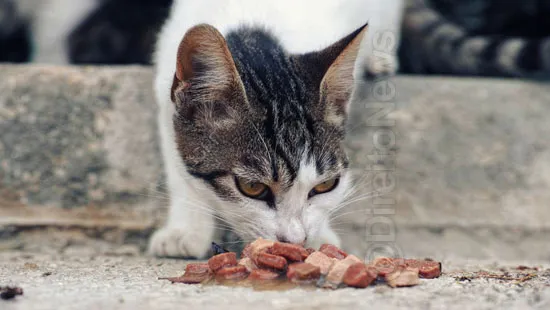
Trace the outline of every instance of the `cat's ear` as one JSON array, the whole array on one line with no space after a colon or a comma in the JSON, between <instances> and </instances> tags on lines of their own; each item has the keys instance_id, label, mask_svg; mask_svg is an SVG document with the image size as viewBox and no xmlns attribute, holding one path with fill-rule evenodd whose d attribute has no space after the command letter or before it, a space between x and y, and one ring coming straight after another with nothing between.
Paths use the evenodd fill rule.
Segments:
<instances>
[{"instance_id":1,"label":"cat's ear","mask_svg":"<svg viewBox=\"0 0 550 310\"><path fill-rule=\"evenodd\" d=\"M189 29L184 36L178 48L176 69L171 90L171 98L179 113L185 117L196 117L196 112L201 110L202 116L210 117L209 121L222 120L234 113L236 108L236 101L244 100L244 89L231 54L224 38L218 30L212 26L205 24L200 24Z\"/></svg>"},{"instance_id":2,"label":"cat's ear","mask_svg":"<svg viewBox=\"0 0 550 310\"><path fill-rule=\"evenodd\" d=\"M355 63L360 49L361 43L367 32L367 25L365 24L345 37L321 51L296 56L297 60L319 87L320 93L320 99L326 108L326 118L331 121L338 123L342 122L347 112L349 100L355 83L354 76Z\"/></svg>"}]
</instances>

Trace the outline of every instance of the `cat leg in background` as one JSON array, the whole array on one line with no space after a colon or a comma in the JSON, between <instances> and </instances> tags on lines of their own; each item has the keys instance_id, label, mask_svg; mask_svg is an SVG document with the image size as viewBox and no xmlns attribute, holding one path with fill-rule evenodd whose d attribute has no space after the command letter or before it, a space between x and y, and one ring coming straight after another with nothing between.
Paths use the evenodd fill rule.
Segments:
<instances>
[{"instance_id":1,"label":"cat leg in background","mask_svg":"<svg viewBox=\"0 0 550 310\"><path fill-rule=\"evenodd\" d=\"M59 64L65 64L69 63L67 43L67 37L76 26L97 7L100 1L96 0L42 0L38 1L34 0L21 0L21 9L28 12L32 20L32 38L33 52L31 58L32 62L40 63Z\"/></svg>"},{"instance_id":2,"label":"cat leg in background","mask_svg":"<svg viewBox=\"0 0 550 310\"><path fill-rule=\"evenodd\" d=\"M364 14L368 17L368 32L362 42L359 56L357 62L355 75L357 79L366 75L375 76L387 74L393 74L397 72L399 68L399 64L397 55L401 34L401 28L404 5L403 0L385 0L383 1L371 1L371 5L368 14Z\"/></svg>"}]
</instances>

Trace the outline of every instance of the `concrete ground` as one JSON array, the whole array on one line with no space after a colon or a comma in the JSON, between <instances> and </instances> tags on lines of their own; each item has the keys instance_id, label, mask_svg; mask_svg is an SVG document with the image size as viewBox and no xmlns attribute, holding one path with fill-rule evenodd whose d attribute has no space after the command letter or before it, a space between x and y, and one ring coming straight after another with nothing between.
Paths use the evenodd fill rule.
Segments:
<instances>
[{"instance_id":1,"label":"concrete ground","mask_svg":"<svg viewBox=\"0 0 550 310\"><path fill-rule=\"evenodd\" d=\"M410 309L550 309L550 264L539 264L535 262L501 262L456 260L443 262L444 273L439 279L423 280L417 287L392 289L382 284L364 289L317 290L295 289L284 291L259 291L249 288L174 284L156 279L160 277L180 275L184 269L186 262L181 260L156 259L139 256L104 256L44 254L31 254L27 252L8 251L0 253L0 285L18 285L24 289L24 295L8 301L0 301L0 309L10 310L23 309L168 309L176 308L191 309L329 309L336 308L355 309L366 308L389 309L405 308ZM475 272L481 270L502 274L509 271L511 278L520 278L521 274L533 276L524 281L480 278L470 279ZM516 269L520 265L538 267L538 271Z\"/></svg>"}]
</instances>

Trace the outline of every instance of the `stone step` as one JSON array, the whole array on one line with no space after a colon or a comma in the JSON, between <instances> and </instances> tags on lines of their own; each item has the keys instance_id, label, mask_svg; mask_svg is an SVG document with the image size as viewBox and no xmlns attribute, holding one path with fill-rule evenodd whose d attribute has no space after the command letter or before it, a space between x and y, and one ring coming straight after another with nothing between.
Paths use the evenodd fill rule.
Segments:
<instances>
[{"instance_id":1,"label":"stone step","mask_svg":"<svg viewBox=\"0 0 550 310\"><path fill-rule=\"evenodd\" d=\"M549 141L550 89L546 83L533 81L438 77L399 76L375 81L360 87L351 112L348 144L353 171L358 176L358 193L334 220L348 248L359 253L385 247L416 255L453 255L484 258L505 254L510 258L550 259L550 244L543 238L550 230L550 160ZM62 67L31 65L0 65L0 236L12 236L17 232L35 227L71 227L151 231L163 221L167 203L156 126L156 105L153 98L151 67Z\"/></svg>"}]
</instances>

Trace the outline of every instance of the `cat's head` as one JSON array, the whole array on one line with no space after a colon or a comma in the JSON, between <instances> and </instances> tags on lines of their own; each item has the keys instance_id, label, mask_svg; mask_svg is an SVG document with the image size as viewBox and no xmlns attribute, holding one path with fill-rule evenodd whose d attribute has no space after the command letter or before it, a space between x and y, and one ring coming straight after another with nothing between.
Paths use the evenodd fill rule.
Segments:
<instances>
[{"instance_id":1,"label":"cat's head","mask_svg":"<svg viewBox=\"0 0 550 310\"><path fill-rule=\"evenodd\" d=\"M270 34L258 28L241 28L224 37L211 25L198 25L188 31L180 44L171 95L176 111L174 122L178 151L190 175L206 185L207 190L221 201L220 215L232 225L237 233L244 239L261 237L297 243L317 238L321 228L326 227L329 213L341 203L350 186L347 158L342 144L344 137L346 115L354 84L353 71L361 39L366 31L366 25L321 51L298 55L288 54Z\"/></svg>"}]
</instances>

